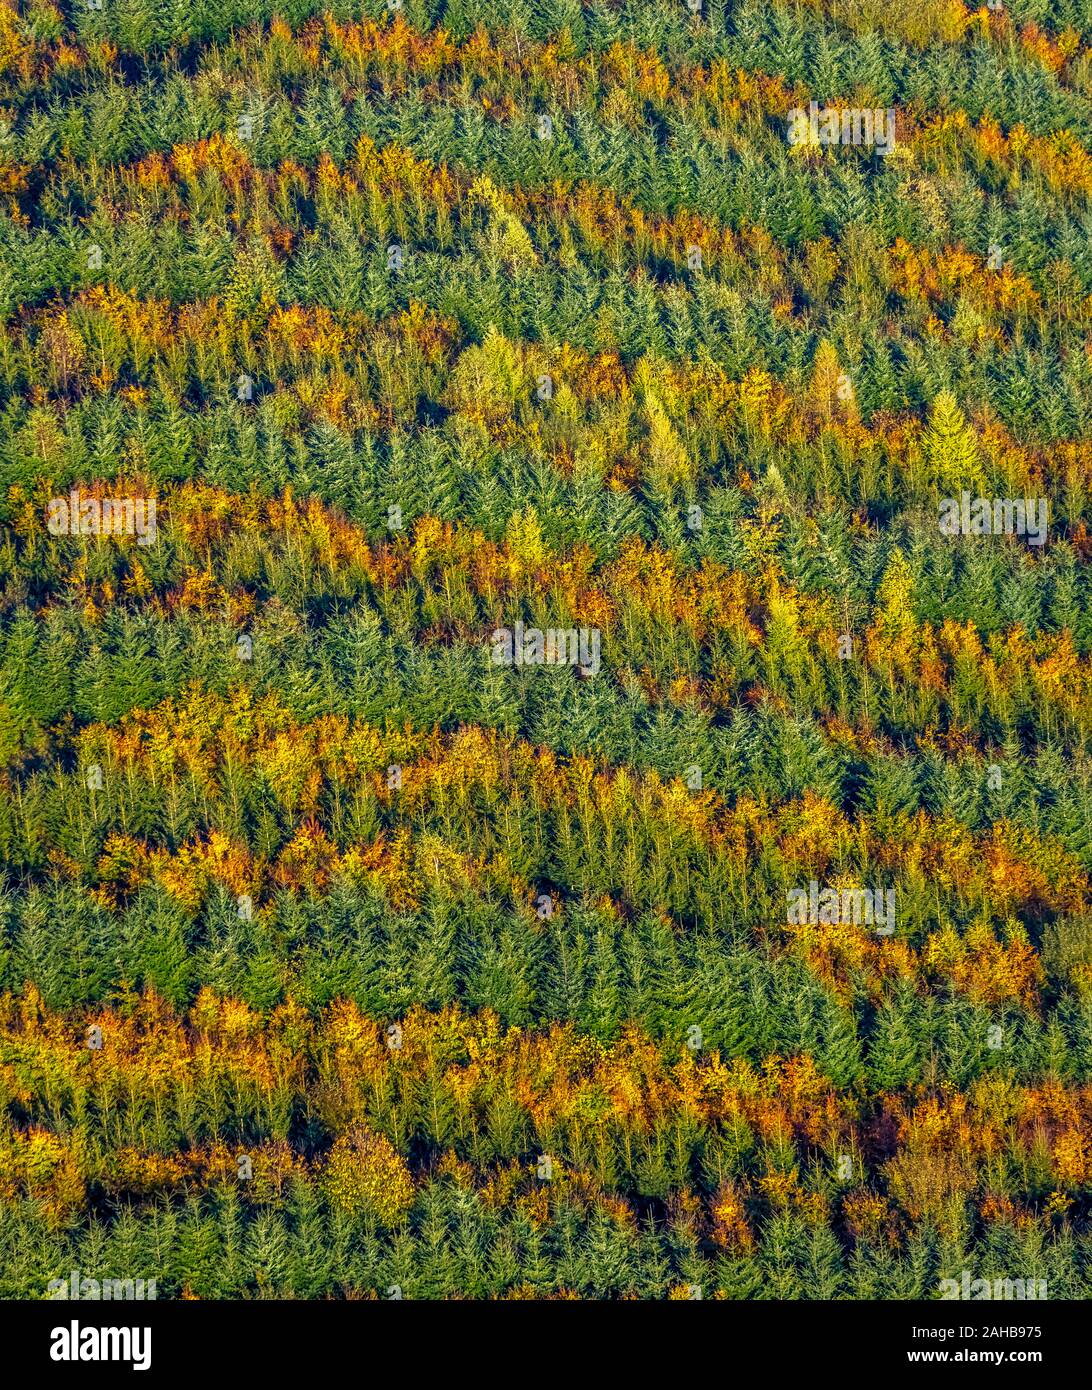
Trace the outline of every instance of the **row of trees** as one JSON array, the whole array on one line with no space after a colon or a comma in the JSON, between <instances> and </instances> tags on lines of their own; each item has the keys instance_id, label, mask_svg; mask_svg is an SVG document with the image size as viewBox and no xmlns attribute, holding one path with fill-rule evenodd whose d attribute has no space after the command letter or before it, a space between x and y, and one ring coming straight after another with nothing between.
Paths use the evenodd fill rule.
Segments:
<instances>
[{"instance_id":1,"label":"row of trees","mask_svg":"<svg viewBox=\"0 0 1092 1390\"><path fill-rule=\"evenodd\" d=\"M1085 1297L1086 1239L1074 1233L1063 1188L1086 1180L1081 1137L1090 1093L1048 1083L1035 1090L995 1077L939 1099L879 1097L866 1105L833 1089L805 1058L768 1058L762 1066L658 1050L633 1028L607 1047L558 1026L540 1037L504 1031L490 1015L415 1012L383 1032L350 1005L337 1005L316 1024L291 1005L263 1018L205 991L183 1024L150 995L84 1018L91 1046L31 996L6 1006L0 1045L10 1092L29 1124L6 1141L4 1239L20 1244L5 1268L5 1292L24 1294L74 1269L92 1277L155 1277L165 1293L228 1296L373 1292L382 1296L483 1295L512 1292L695 1297L672 1286L701 1283L703 1296L856 1297L936 1296L940 1279L969 1267L1014 1274L997 1260L1018 1258L1021 1277L1047 1279L1051 1297ZM95 1193L118 1214L74 1233L69 1219ZM303 1274L300 1258L321 1244L325 1254ZM1038 1219L1022 1204L1029 1192L1045 1199Z\"/></svg>"},{"instance_id":2,"label":"row of trees","mask_svg":"<svg viewBox=\"0 0 1092 1390\"><path fill-rule=\"evenodd\" d=\"M764 942L696 928L685 932L659 912L622 916L608 905L557 895L551 916L446 889L435 881L422 885L417 906L393 910L382 893L336 879L322 896L275 893L250 916L240 916L238 898L218 888L200 913L188 913L163 890L143 890L113 911L72 885L5 897L0 957L1 986L18 990L32 981L52 1009L73 1010L110 1000L129 981L157 990L180 1007L192 1001L203 984L266 1011L291 998L314 1010L344 996L388 1027L416 1003L492 1010L508 1025L535 1028L563 1019L595 1039L615 1040L629 1020L673 1046L752 1059L805 1052L825 1078L875 1094L927 1084L967 1085L983 1076L1009 1077L1031 1086L1046 1076L1081 1085L1092 1081L1092 1025L1086 919L1053 924L1042 939L1043 988L1014 997L1013 984L1037 982L1027 945L1014 939L1007 952L981 928L962 940L950 930L934 933L922 954L870 951L863 934L846 929L842 940L789 936L780 918L770 922Z\"/></svg>"},{"instance_id":3,"label":"row of trees","mask_svg":"<svg viewBox=\"0 0 1092 1390\"><path fill-rule=\"evenodd\" d=\"M1003 536L944 539L916 517L903 523L902 540L867 530L836 511L811 519L785 499L748 516L722 494L685 543L671 549L623 534L604 556L563 532L566 497L557 494L543 518L533 506L511 514L498 541L473 527L426 517L381 541L319 506L189 487L158 494L154 545L132 538L51 538L44 528L52 488L40 484L35 496L11 492L16 532L6 556L13 609L2 630L3 736L10 751L70 746L59 724L66 710L108 723L197 683L224 692L233 685L280 692L305 719L324 707L383 722L499 724L566 751L589 746L617 761L649 757L670 776L695 762L726 791L741 784L726 764L747 757L731 730L759 704L803 722L810 751L791 759L808 780L837 778L848 762L880 765L903 782L899 802L915 802L925 774L890 763L900 753L981 755L983 770L1036 754L1035 741L1068 752L1087 749L1089 708L1087 572L1075 547L1048 544L1040 561ZM566 670L498 665L492 658L492 633L525 627L596 630L607 679L574 680ZM157 495L150 485L130 482L84 490L88 496ZM1014 783L994 776L997 806L1012 812ZM581 712L572 727L556 723L562 708ZM418 678L431 669L445 673L441 684ZM851 804L854 790L843 783L836 795Z\"/></svg>"}]
</instances>

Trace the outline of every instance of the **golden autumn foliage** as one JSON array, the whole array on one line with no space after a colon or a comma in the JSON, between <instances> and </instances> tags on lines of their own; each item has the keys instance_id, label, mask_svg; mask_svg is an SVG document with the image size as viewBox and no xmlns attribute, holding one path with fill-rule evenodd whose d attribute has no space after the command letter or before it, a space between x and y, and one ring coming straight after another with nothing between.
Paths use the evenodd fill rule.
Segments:
<instances>
[{"instance_id":1,"label":"golden autumn foliage","mask_svg":"<svg viewBox=\"0 0 1092 1390\"><path fill-rule=\"evenodd\" d=\"M365 1215L385 1226L397 1225L413 1203L414 1189L405 1161L386 1138L363 1129L355 1129L348 1134L339 1136L331 1150L323 1172L323 1186L333 1206L354 1216Z\"/></svg>"},{"instance_id":2,"label":"golden autumn foliage","mask_svg":"<svg viewBox=\"0 0 1092 1390\"><path fill-rule=\"evenodd\" d=\"M1092 1231L1092 627L1090 623L1092 270L1083 240L1092 188L1092 30L1081 6L959 0L803 0L791 6L463 6L199 13L164 5L0 0L0 303L0 570L0 1231L0 1296L41 1297L55 1270L152 1274L165 1298L921 1299L955 1272L1045 1277L1059 1301L1088 1293ZM1007 517L1041 502L1043 527L951 528L950 502L965 494ZM798 125L823 102L846 115L836 143ZM122 498L156 504L154 529L117 525Z\"/></svg>"},{"instance_id":3,"label":"golden autumn foliage","mask_svg":"<svg viewBox=\"0 0 1092 1390\"><path fill-rule=\"evenodd\" d=\"M314 1022L290 1004L265 1020L236 1001L218 999L206 989L187 1020L177 1019L152 996L134 997L127 1013L98 1013L104 1044L94 1060L72 1044L70 1023L6 998L0 1021L1 1076L28 1078L22 1105L36 1108L45 1085L65 1085L99 1107L108 1102L122 1122L141 1094L152 1095L161 1114L175 1114L196 1086L229 1086L258 1110L285 1085L297 1095L310 1085L320 1117L334 1126L331 1145L308 1156L281 1138L231 1147L220 1139L162 1153L123 1142L65 1136L42 1125L4 1130L4 1192L38 1201L51 1221L60 1222L81 1202L88 1182L133 1201L216 1184L238 1185L240 1148L253 1165L242 1193L251 1202L277 1205L294 1184L316 1181L332 1208L387 1228L400 1225L415 1204L418 1180L376 1119L427 1139L430 1112L419 1108L421 1089L462 1118L456 1132L466 1137L470 1119L505 1104L527 1119L529 1153L569 1147L597 1134L634 1152L687 1117L705 1133L753 1133L774 1151L796 1155L791 1167L781 1158L753 1179L724 1181L706 1200L692 1193L687 1221L706 1224L716 1245L739 1256L755 1248L754 1220L761 1211L794 1211L810 1223L830 1220L830 1199L804 1185L804 1162L817 1153L861 1151L879 1188L848 1190L843 1215L856 1239L899 1241L902 1222L956 1230L966 1201L980 1189L989 1220L1017 1219L989 1193L987 1173L998 1154L1019 1162L1043 1154L1059 1199L1089 1182L1089 1157L1083 1131L1092 1113L1092 1089L1020 1086L1000 1078L982 1080L966 1092L879 1098L864 1108L838 1093L807 1057L769 1058L759 1070L740 1060L674 1055L631 1028L613 1045L603 1045L560 1026L538 1034L500 1027L495 1016L415 1010L400 1021L399 1047L352 1004L338 1001ZM442 1147L435 1153L436 1173L501 1208L519 1202L540 1223L560 1198L599 1207L614 1221L632 1225L632 1209L611 1196L596 1168L557 1159L550 1186L519 1160L482 1170L477 1162ZM871 1135L881 1118L899 1139L894 1157L873 1152Z\"/></svg>"}]
</instances>

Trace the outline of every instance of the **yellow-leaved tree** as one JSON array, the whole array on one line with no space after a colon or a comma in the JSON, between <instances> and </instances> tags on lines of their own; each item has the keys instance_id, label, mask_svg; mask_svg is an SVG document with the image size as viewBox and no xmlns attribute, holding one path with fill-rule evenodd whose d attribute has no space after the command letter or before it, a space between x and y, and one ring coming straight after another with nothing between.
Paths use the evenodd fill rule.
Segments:
<instances>
[{"instance_id":1,"label":"yellow-leaved tree","mask_svg":"<svg viewBox=\"0 0 1092 1390\"><path fill-rule=\"evenodd\" d=\"M329 1155L322 1177L323 1187L332 1206L353 1215L370 1215L378 1224L388 1227L397 1225L412 1206L414 1198L413 1182L405 1161L386 1137L363 1126L357 1126L336 1140Z\"/></svg>"},{"instance_id":2,"label":"yellow-leaved tree","mask_svg":"<svg viewBox=\"0 0 1092 1390\"><path fill-rule=\"evenodd\" d=\"M933 403L924 445L932 482L939 487L954 490L965 488L976 488L985 480L979 449L974 431L968 424L955 398L950 392L943 391L938 394Z\"/></svg>"},{"instance_id":3,"label":"yellow-leaved tree","mask_svg":"<svg viewBox=\"0 0 1092 1390\"><path fill-rule=\"evenodd\" d=\"M816 350L809 394L810 403L821 419L828 421L855 416L857 412L854 387L849 373L843 368L836 348L833 343L823 340Z\"/></svg>"},{"instance_id":4,"label":"yellow-leaved tree","mask_svg":"<svg viewBox=\"0 0 1092 1390\"><path fill-rule=\"evenodd\" d=\"M912 604L914 583L912 568L903 551L895 547L879 585L873 623L868 635L869 651L877 659L905 663L913 651L917 629L917 623Z\"/></svg>"},{"instance_id":5,"label":"yellow-leaved tree","mask_svg":"<svg viewBox=\"0 0 1092 1390\"><path fill-rule=\"evenodd\" d=\"M505 337L494 325L490 325L481 345L471 345L461 354L452 371L445 401L450 408L470 418L494 425L511 418L518 401L526 399L530 390L530 375L518 346Z\"/></svg>"},{"instance_id":6,"label":"yellow-leaved tree","mask_svg":"<svg viewBox=\"0 0 1092 1390\"><path fill-rule=\"evenodd\" d=\"M513 274L534 266L537 258L531 236L514 211L507 196L495 186L489 176L484 174L475 181L470 190L470 202L485 209L485 225L474 237L475 245L491 272Z\"/></svg>"}]
</instances>

